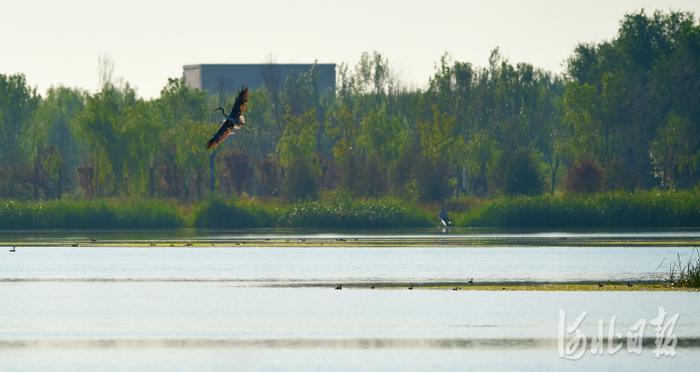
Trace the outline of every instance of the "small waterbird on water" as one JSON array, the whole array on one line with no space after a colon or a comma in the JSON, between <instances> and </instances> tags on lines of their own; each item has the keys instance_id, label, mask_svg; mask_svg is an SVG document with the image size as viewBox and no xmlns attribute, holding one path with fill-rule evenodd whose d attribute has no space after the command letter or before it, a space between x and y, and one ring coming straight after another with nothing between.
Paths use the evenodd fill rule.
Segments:
<instances>
[{"instance_id":1,"label":"small waterbird on water","mask_svg":"<svg viewBox=\"0 0 700 372\"><path fill-rule=\"evenodd\" d=\"M337 290L342 290L342 284L338 284L335 288Z\"/></svg>"},{"instance_id":2,"label":"small waterbird on water","mask_svg":"<svg viewBox=\"0 0 700 372\"><path fill-rule=\"evenodd\" d=\"M438 217L439 222L443 233L449 232L452 221L449 220L449 218L446 207L442 206L439 212Z\"/></svg>"},{"instance_id":3,"label":"small waterbird on water","mask_svg":"<svg viewBox=\"0 0 700 372\"><path fill-rule=\"evenodd\" d=\"M229 115L227 116L222 106L218 108L214 111L221 111L221 112L225 119L220 128L206 144L206 148L209 149L215 148L226 139L229 135L233 134L235 130L239 130L244 129L245 123L245 118L242 114L247 110L248 92L248 88L243 86L236 99L232 109Z\"/></svg>"},{"instance_id":4,"label":"small waterbird on water","mask_svg":"<svg viewBox=\"0 0 700 372\"><path fill-rule=\"evenodd\" d=\"M16 252L15 246L14 246L8 251L11 252Z\"/></svg>"}]
</instances>

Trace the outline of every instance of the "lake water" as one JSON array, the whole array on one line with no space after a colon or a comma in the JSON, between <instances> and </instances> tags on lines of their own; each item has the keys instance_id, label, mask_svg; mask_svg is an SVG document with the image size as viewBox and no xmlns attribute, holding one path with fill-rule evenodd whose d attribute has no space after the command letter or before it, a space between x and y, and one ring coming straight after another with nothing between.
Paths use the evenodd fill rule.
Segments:
<instances>
[{"instance_id":1,"label":"lake water","mask_svg":"<svg viewBox=\"0 0 700 372\"><path fill-rule=\"evenodd\" d=\"M656 279L668 273L669 263L677 261L677 255L685 262L694 250L689 247L527 247L345 247L341 248L329 247L255 247L139 248L19 247L16 253L0 255L0 281L29 280L63 280L212 281L238 282L242 285L267 284L308 284L413 282L418 283L464 281L472 278L478 283L509 281L541 281L618 280L627 281Z\"/></svg>"},{"instance_id":2,"label":"lake water","mask_svg":"<svg viewBox=\"0 0 700 372\"><path fill-rule=\"evenodd\" d=\"M129 248L18 247L15 253L0 250L0 370L295 370L353 370L362 369L443 370L487 368L494 370L569 370L587 368L607 370L669 369L698 370L700 363L700 292L567 292L408 290L404 288L334 290L335 283L428 283L473 279L479 282L613 280L654 279L666 273L669 261L689 257L693 248L679 246L607 247L599 246L439 247L264 247L265 234L243 232L222 238L222 242L246 234L262 241L259 247ZM654 357L655 328L646 326L644 352L639 356L623 350L613 355L585 355L575 362L559 358L557 343L560 310L564 310L569 324L584 311L588 314L579 329L588 337L595 336L601 319L606 329L614 315L616 331L624 335L636 321L656 318L661 307L670 315L680 314L672 334L679 339L675 357ZM699 239L700 234L685 231L681 237L670 233L630 234L629 239ZM561 239L561 234L502 234L504 239ZM278 233L285 238L295 239L297 234Z\"/></svg>"}]
</instances>

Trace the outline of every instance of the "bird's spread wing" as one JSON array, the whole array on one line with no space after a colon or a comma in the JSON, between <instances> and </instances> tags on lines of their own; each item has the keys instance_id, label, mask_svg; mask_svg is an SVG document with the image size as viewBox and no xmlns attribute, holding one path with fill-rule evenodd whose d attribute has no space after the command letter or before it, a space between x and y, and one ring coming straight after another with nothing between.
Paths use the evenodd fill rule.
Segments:
<instances>
[{"instance_id":1,"label":"bird's spread wing","mask_svg":"<svg viewBox=\"0 0 700 372\"><path fill-rule=\"evenodd\" d=\"M233 133L234 129L242 129L244 123L244 119L242 115L247 109L248 93L248 88L243 86L237 97L229 116L231 118L237 118L236 122L232 122L231 120L227 119L220 128L208 142L206 146L208 149L215 148L229 136Z\"/></svg>"},{"instance_id":2,"label":"bird's spread wing","mask_svg":"<svg viewBox=\"0 0 700 372\"><path fill-rule=\"evenodd\" d=\"M248 93L248 87L243 87L239 93L234 104L229 117L237 118L244 113L247 109Z\"/></svg>"},{"instance_id":3,"label":"bird's spread wing","mask_svg":"<svg viewBox=\"0 0 700 372\"><path fill-rule=\"evenodd\" d=\"M234 125L230 120L226 120L220 128L207 143L206 148L209 149L217 147L220 143L224 141L227 137L233 133Z\"/></svg>"}]
</instances>

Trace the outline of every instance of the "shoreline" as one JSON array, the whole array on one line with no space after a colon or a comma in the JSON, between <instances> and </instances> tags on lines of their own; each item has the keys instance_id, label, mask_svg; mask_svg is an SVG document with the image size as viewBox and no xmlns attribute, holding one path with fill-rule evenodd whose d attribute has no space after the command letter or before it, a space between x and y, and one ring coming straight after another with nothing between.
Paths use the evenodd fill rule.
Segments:
<instances>
[{"instance_id":1,"label":"shoreline","mask_svg":"<svg viewBox=\"0 0 700 372\"><path fill-rule=\"evenodd\" d=\"M492 291L587 292L700 292L699 288L680 287L674 286L665 280L601 281L592 280L552 281L492 281L476 282L447 280L441 281L373 281L365 280L352 282L332 281L281 281L232 279L186 278L0 278L0 285L17 284L50 283L115 284L219 284L224 286L240 288L277 288L298 289L309 288L333 290L388 290L397 291L402 290L469 291Z\"/></svg>"},{"instance_id":2,"label":"shoreline","mask_svg":"<svg viewBox=\"0 0 700 372\"><path fill-rule=\"evenodd\" d=\"M0 241L0 247L72 247L95 248L174 248L181 247L200 248L275 247L284 248L321 247L338 248L367 247L425 247L429 246L450 247L567 247L575 248L582 247L664 247L675 248L700 247L700 238L680 239L644 239L556 238L486 238L482 237L472 238L463 236L455 237L447 235L443 237L432 236L422 237L410 237L372 238L368 237L356 238L299 237L277 238L265 238L261 237L247 238L147 240L141 239L108 239L104 240L90 239L69 239L47 240L32 239Z\"/></svg>"},{"instance_id":3,"label":"shoreline","mask_svg":"<svg viewBox=\"0 0 700 372\"><path fill-rule=\"evenodd\" d=\"M0 249L16 247L16 252L5 254L21 256L24 249L39 248L122 249L176 248L203 249L209 248L226 249L268 249L303 248L312 249L395 248L397 254L401 254L401 248L425 249L440 248L466 249L473 248L549 248L571 249L584 248L608 248L667 249L671 251L675 248L696 250L700 245L700 234L689 234L683 237L658 235L652 236L570 235L541 236L537 234L525 235L446 234L404 235L383 236L342 234L302 235L250 235L195 238L189 239L185 236L166 239L100 239L100 235L83 232L75 235L45 239L34 237L14 241L0 242ZM297 288L323 288L334 289L341 284L342 289L425 290L482 291L565 291L570 292L603 291L625 292L644 291L675 291L698 292L697 288L673 287L661 275L643 278L607 278L578 280L574 278L533 281L519 279L482 281L477 277L473 283L468 280L433 279L386 281L361 278L347 282L324 279L320 280L252 280L229 278L99 278L0 278L0 284L53 282L98 283L216 283L238 287Z\"/></svg>"}]
</instances>

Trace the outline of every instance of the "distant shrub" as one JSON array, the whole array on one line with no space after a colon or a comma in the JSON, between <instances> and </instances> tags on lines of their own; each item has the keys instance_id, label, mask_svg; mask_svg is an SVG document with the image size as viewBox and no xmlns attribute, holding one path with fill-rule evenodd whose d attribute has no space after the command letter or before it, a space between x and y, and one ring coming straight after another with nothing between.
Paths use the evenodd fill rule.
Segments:
<instances>
[{"instance_id":1,"label":"distant shrub","mask_svg":"<svg viewBox=\"0 0 700 372\"><path fill-rule=\"evenodd\" d=\"M229 176L230 182L234 188L238 196L240 197L244 188L251 182L254 174L252 161L249 155L242 151L238 150L232 150L225 153L222 159Z\"/></svg>"},{"instance_id":2,"label":"distant shrub","mask_svg":"<svg viewBox=\"0 0 700 372\"><path fill-rule=\"evenodd\" d=\"M446 164L429 160L419 156L416 164L415 171L416 179L420 194L420 199L426 201L438 201L446 199L449 195L450 191L449 184L449 180L447 176L447 168Z\"/></svg>"},{"instance_id":3,"label":"distant shrub","mask_svg":"<svg viewBox=\"0 0 700 372\"><path fill-rule=\"evenodd\" d=\"M543 183L535 160L529 151L522 150L516 152L508 157L502 162L503 170L503 187L506 194L511 195L534 195L541 194L543 189Z\"/></svg>"},{"instance_id":4,"label":"distant shrub","mask_svg":"<svg viewBox=\"0 0 700 372\"><path fill-rule=\"evenodd\" d=\"M237 228L260 227L268 227L272 225L274 219L270 210L266 208L261 204L251 202L235 201L227 201L221 198L214 197L200 204L195 212L194 223L195 227L208 228Z\"/></svg>"},{"instance_id":5,"label":"distant shrub","mask_svg":"<svg viewBox=\"0 0 700 372\"><path fill-rule=\"evenodd\" d=\"M387 173L382 158L377 154L373 154L365 161L361 170L361 182L355 182L356 193L359 195L370 197L378 197L385 194L388 188Z\"/></svg>"},{"instance_id":6,"label":"distant shrub","mask_svg":"<svg viewBox=\"0 0 700 372\"><path fill-rule=\"evenodd\" d=\"M296 200L314 198L318 195L319 189L319 169L318 165L314 163L314 160L306 156L299 155L294 157L290 162L289 166L285 173L283 181L283 192L285 197L289 200Z\"/></svg>"},{"instance_id":7,"label":"distant shrub","mask_svg":"<svg viewBox=\"0 0 700 372\"><path fill-rule=\"evenodd\" d=\"M277 162L274 157L270 156L257 162L256 165L259 175L262 188L262 194L271 196L278 195L280 191L279 188L280 183L279 178L279 168Z\"/></svg>"},{"instance_id":8,"label":"distant shrub","mask_svg":"<svg viewBox=\"0 0 700 372\"><path fill-rule=\"evenodd\" d=\"M594 161L588 158L582 158L575 163L568 171L566 177L565 183L567 191L578 193L596 193L602 191L603 185L603 172L601 167Z\"/></svg>"}]
</instances>

